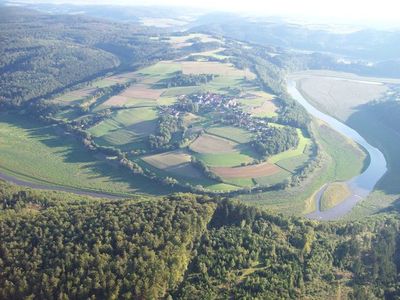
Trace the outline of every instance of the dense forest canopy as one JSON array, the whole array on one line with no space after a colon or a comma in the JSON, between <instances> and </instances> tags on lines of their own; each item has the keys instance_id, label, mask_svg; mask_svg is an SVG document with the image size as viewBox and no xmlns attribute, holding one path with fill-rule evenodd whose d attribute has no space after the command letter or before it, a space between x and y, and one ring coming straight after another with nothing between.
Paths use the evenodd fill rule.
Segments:
<instances>
[{"instance_id":1,"label":"dense forest canopy","mask_svg":"<svg viewBox=\"0 0 400 300\"><path fill-rule=\"evenodd\" d=\"M398 282L400 249L398 232L400 221L397 215L380 215L358 222L321 223L296 217L284 217L225 200L187 194L178 194L164 198L151 198L139 196L131 200L119 201L101 200L62 193L31 191L0 183L0 299L109 299L154 299L168 297L174 299L214 299L245 298L296 299L300 298L319 299L337 296L350 299L397 298L400 294Z\"/></svg>"}]
</instances>

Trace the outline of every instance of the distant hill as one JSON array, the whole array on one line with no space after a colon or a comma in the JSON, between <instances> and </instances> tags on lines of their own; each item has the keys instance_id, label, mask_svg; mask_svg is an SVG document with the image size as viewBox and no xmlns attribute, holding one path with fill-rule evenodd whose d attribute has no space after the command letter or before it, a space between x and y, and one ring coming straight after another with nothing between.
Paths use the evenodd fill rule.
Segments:
<instances>
[{"instance_id":1,"label":"distant hill","mask_svg":"<svg viewBox=\"0 0 400 300\"><path fill-rule=\"evenodd\" d=\"M23 8L0 6L0 33L2 37L0 44L0 102L19 104L25 101L36 99L80 82L89 80L119 68L134 69L143 64L158 58L168 56L167 44L149 39L143 36L144 28L137 25L117 24L77 15L50 15Z\"/></svg>"}]
</instances>

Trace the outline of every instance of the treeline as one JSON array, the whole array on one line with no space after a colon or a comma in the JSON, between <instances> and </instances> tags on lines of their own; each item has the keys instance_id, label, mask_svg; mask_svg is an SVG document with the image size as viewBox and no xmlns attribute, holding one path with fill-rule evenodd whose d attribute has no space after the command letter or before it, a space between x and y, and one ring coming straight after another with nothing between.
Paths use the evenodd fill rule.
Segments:
<instances>
[{"instance_id":1,"label":"treeline","mask_svg":"<svg viewBox=\"0 0 400 300\"><path fill-rule=\"evenodd\" d=\"M260 155L264 157L268 157L282 152L297 147L299 143L299 139L298 134L295 128L288 126L281 128L271 126L266 128L267 129L257 133L251 143L254 148Z\"/></svg>"},{"instance_id":2,"label":"treeline","mask_svg":"<svg viewBox=\"0 0 400 300\"><path fill-rule=\"evenodd\" d=\"M209 168L203 161L198 159L193 155L191 157L191 161L192 165L196 167L208 178L212 180L214 180L218 182L223 182L223 179L219 176L212 172Z\"/></svg>"},{"instance_id":3,"label":"treeline","mask_svg":"<svg viewBox=\"0 0 400 300\"><path fill-rule=\"evenodd\" d=\"M178 71L174 73L172 77L162 80L156 84L156 86L162 88L166 88L186 86L197 86L208 83L209 82L213 80L217 75L213 74L185 74L181 71Z\"/></svg>"},{"instance_id":4,"label":"treeline","mask_svg":"<svg viewBox=\"0 0 400 300\"><path fill-rule=\"evenodd\" d=\"M147 198L139 195L130 200L103 200L57 192L31 191L0 183L0 299L238 299L328 299L338 297L345 299L398 299L400 295L399 274L400 240L399 232L400 220L397 214L381 214L359 221L322 223L295 217L285 217L226 200L190 194L177 194L163 198Z\"/></svg>"}]
</instances>

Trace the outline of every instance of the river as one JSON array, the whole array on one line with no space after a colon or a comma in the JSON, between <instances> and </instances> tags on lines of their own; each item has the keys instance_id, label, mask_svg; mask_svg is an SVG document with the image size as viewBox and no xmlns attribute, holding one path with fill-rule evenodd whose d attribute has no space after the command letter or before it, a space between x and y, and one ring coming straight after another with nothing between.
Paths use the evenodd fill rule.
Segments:
<instances>
[{"instance_id":1,"label":"river","mask_svg":"<svg viewBox=\"0 0 400 300\"><path fill-rule=\"evenodd\" d=\"M298 90L295 81L289 79L287 86L288 93L297 101L313 116L325 122L332 128L344 136L356 142L367 151L370 159L370 163L363 173L347 181L348 186L351 192L351 195L338 205L328 210L324 211L320 211L321 203L321 199L326 186L321 187L320 191L316 194L315 198L317 210L314 212L307 215L307 218L325 220L335 220L340 218L352 210L353 207L360 201L368 196L373 190L376 184L387 171L387 164L384 156L381 151L371 145L356 131L345 124L330 116L318 110L308 102Z\"/></svg>"}]
</instances>

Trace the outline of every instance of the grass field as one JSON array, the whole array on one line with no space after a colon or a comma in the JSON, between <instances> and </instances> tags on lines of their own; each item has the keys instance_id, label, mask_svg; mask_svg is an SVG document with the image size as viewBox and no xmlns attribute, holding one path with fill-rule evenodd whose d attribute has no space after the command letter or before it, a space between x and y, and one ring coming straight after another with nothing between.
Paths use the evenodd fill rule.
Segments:
<instances>
[{"instance_id":1,"label":"grass field","mask_svg":"<svg viewBox=\"0 0 400 300\"><path fill-rule=\"evenodd\" d=\"M110 163L98 160L88 152L74 139L68 136L58 137L52 126L45 126L41 124L16 115L8 115L1 112L0 117L0 170L4 173L28 181L46 184L55 185L121 194L127 194L139 192L154 193L164 193L168 191L160 187L155 187L151 182L140 177L135 177Z\"/></svg>"},{"instance_id":2,"label":"grass field","mask_svg":"<svg viewBox=\"0 0 400 300\"><path fill-rule=\"evenodd\" d=\"M155 109L149 108L134 108L132 109L128 109L117 111L109 118L103 121L89 129L89 132L95 137L95 141L102 145L109 146L115 146L121 149L126 149L138 147L143 149L143 141L147 136L155 131L157 120L157 114Z\"/></svg>"},{"instance_id":3,"label":"grass field","mask_svg":"<svg viewBox=\"0 0 400 300\"><path fill-rule=\"evenodd\" d=\"M291 174L288 171L280 169L279 172L276 173L268 176L264 176L256 178L254 178L255 181L258 185L263 186L272 186L276 184L280 183L290 178Z\"/></svg>"},{"instance_id":4,"label":"grass field","mask_svg":"<svg viewBox=\"0 0 400 300\"><path fill-rule=\"evenodd\" d=\"M246 143L250 142L251 138L251 133L248 131L244 129L236 127L228 126L214 126L206 129L207 133L209 133L215 136L216 136L231 140L238 143Z\"/></svg>"},{"instance_id":5,"label":"grass field","mask_svg":"<svg viewBox=\"0 0 400 300\"><path fill-rule=\"evenodd\" d=\"M336 182L328 185L322 196L321 201L321 208L320 206L321 211L325 211L330 209L334 207L339 204L349 196L351 195L351 192L348 187L346 183L340 182Z\"/></svg>"},{"instance_id":6,"label":"grass field","mask_svg":"<svg viewBox=\"0 0 400 300\"><path fill-rule=\"evenodd\" d=\"M379 82L355 80L346 78L340 78L327 76L297 75L297 85L300 92L315 106L321 110L345 122L350 116L352 114L357 111L357 107L376 99L380 98L387 89L385 85Z\"/></svg>"},{"instance_id":7,"label":"grass field","mask_svg":"<svg viewBox=\"0 0 400 300\"><path fill-rule=\"evenodd\" d=\"M318 123L313 123L313 130L318 141L323 149L324 155L321 163L321 167L314 172L299 186L278 191L273 191L251 195L242 195L236 198L250 205L260 206L271 210L289 215L300 214L305 214L315 210L315 202L311 199L314 192L322 187L326 182L343 181L347 180L360 173L364 167L365 159L365 154L359 149L352 144L348 143L346 139L331 129Z\"/></svg>"}]
</instances>

